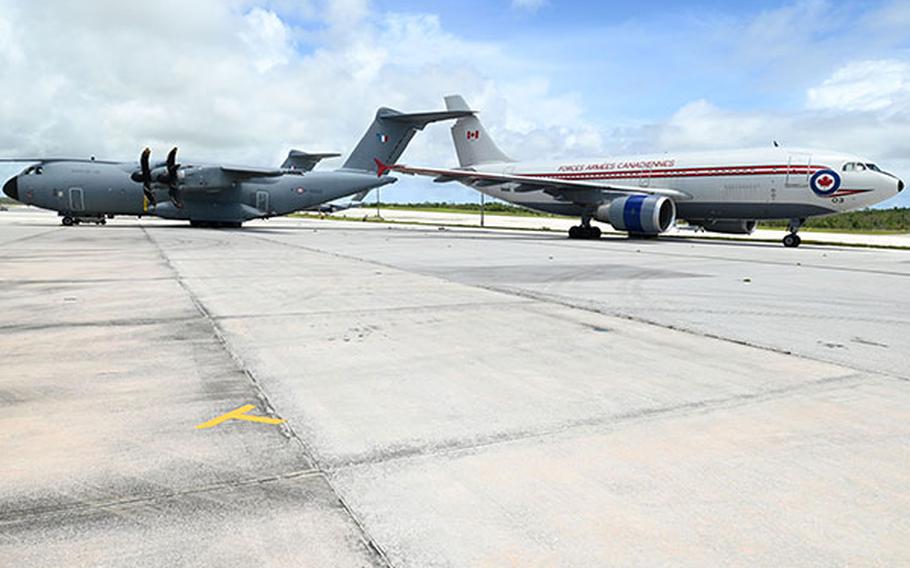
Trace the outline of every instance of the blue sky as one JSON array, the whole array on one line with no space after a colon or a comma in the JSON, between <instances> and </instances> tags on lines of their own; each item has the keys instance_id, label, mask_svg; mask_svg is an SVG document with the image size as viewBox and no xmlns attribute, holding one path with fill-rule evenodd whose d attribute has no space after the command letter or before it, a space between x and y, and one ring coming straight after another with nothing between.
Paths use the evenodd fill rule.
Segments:
<instances>
[{"instance_id":1,"label":"blue sky","mask_svg":"<svg viewBox=\"0 0 910 568\"><path fill-rule=\"evenodd\" d=\"M910 179L910 3L904 2L588 2L568 1L430 2L379 0L297 1L199 0L190 4L165 0L153 6L125 6L114 0L100 0L77 8L64 1L42 3L38 8L12 0L0 0L0 81L21 95L0 105L0 152L7 156L26 153L91 154L131 160L146 143L163 152L173 142L202 159L274 164L289 147L347 152L353 147L377 106L390 105L406 111L439 107L443 95L459 92L481 111L483 120L506 152L523 159L654 151L674 151L764 145L777 138L786 145L828 148L863 154ZM445 127L431 127L417 137L402 159L409 163L452 165L454 157ZM383 192L383 198L401 200L474 200L477 195L467 189L406 179Z\"/></svg>"}]
</instances>

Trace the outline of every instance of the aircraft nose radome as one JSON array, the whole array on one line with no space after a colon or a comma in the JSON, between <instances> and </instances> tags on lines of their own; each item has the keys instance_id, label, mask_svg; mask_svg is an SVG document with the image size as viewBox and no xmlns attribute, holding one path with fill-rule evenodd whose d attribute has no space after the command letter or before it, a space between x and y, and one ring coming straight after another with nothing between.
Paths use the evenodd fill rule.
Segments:
<instances>
[{"instance_id":1,"label":"aircraft nose radome","mask_svg":"<svg viewBox=\"0 0 910 568\"><path fill-rule=\"evenodd\" d=\"M902 180L898 180L898 186L897 190L898 192L902 192L905 186L904 187L904 183Z\"/></svg>"},{"instance_id":2,"label":"aircraft nose radome","mask_svg":"<svg viewBox=\"0 0 910 568\"><path fill-rule=\"evenodd\" d=\"M19 200L17 177L13 177L6 182L3 187L3 192L12 199Z\"/></svg>"}]
</instances>

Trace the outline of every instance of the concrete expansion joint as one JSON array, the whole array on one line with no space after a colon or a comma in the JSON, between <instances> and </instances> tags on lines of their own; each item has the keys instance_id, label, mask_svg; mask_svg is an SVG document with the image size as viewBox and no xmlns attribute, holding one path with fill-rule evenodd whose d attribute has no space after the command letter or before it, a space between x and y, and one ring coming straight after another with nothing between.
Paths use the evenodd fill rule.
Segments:
<instances>
[{"instance_id":1,"label":"concrete expansion joint","mask_svg":"<svg viewBox=\"0 0 910 568\"><path fill-rule=\"evenodd\" d=\"M224 489L237 488L278 482L287 480L320 477L323 473L314 468L276 475L215 483L173 491L167 491L134 497L108 500L84 501L80 503L62 506L37 507L26 509L5 511L0 514L0 523L21 521L23 516L38 516L68 513L79 511L94 510L161 501L192 495L212 492Z\"/></svg>"},{"instance_id":2,"label":"concrete expansion joint","mask_svg":"<svg viewBox=\"0 0 910 568\"><path fill-rule=\"evenodd\" d=\"M572 421L536 430L519 430L471 440L459 439L426 447L403 448L395 451L357 456L351 459L338 461L330 466L329 472L334 472L413 459L456 455L486 448L567 434L590 428L597 428L600 432L606 428L613 429L660 419L713 412L750 404L761 403L797 395L821 391L857 387L868 383L868 372L851 372L846 374L823 378L783 387L722 397L703 399L672 405L638 409L633 411Z\"/></svg>"},{"instance_id":3,"label":"concrete expansion joint","mask_svg":"<svg viewBox=\"0 0 910 568\"><path fill-rule=\"evenodd\" d=\"M20 243L26 241L35 239L60 231L64 229L61 225L53 229L30 235L14 239L0 243L0 247L4 247L5 248L12 244L16 243Z\"/></svg>"},{"instance_id":4,"label":"concrete expansion joint","mask_svg":"<svg viewBox=\"0 0 910 568\"><path fill-rule=\"evenodd\" d=\"M682 326L661 323L657 321L618 311L606 310L596 305L574 301L558 295L537 293L525 290L492 285L484 285L476 284L475 287L489 291L502 293L588 312L608 317L612 317L704 338L742 346L764 351L793 357L808 361L830 364L858 372L883 378L905 382L910 380L910 376L899 375L875 369L867 369L850 365L841 361L812 357L787 350L730 337L726 337Z\"/></svg>"},{"instance_id":5,"label":"concrete expansion joint","mask_svg":"<svg viewBox=\"0 0 910 568\"><path fill-rule=\"evenodd\" d=\"M269 399L260 382L252 371L248 369L241 357L232 349L223 331L217 321L185 281L157 241L153 239L145 227L141 227L146 237L156 248L163 262L174 275L178 282L200 314L208 323L216 339L235 365L248 379L260 404L269 416L274 417L279 416ZM279 430L284 437L297 443L308 460L313 465L313 469L305 471L323 479L334 495L339 505L355 525L362 541L387 566L392 566L386 554L337 490L323 466L323 461L315 450L300 437L289 423L286 421L279 425Z\"/></svg>"}]
</instances>

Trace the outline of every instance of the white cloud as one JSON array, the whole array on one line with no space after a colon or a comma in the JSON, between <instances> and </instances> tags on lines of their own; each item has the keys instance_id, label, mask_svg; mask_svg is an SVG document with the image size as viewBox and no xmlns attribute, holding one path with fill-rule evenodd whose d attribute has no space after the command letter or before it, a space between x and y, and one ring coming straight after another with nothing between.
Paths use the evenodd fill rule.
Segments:
<instances>
[{"instance_id":1,"label":"white cloud","mask_svg":"<svg viewBox=\"0 0 910 568\"><path fill-rule=\"evenodd\" d=\"M256 68L260 73L264 73L276 67L287 64L293 56L294 49L288 29L280 18L273 12L255 7L244 17L246 29L241 30L238 35L247 46L250 51Z\"/></svg>"},{"instance_id":2,"label":"white cloud","mask_svg":"<svg viewBox=\"0 0 910 568\"><path fill-rule=\"evenodd\" d=\"M288 149L350 152L380 105L407 110L441 109L443 95L459 92L485 111L485 121L521 156L538 149L596 148L596 135L580 123L581 107L571 96L553 93L547 81L528 72L522 61L513 60L498 44L466 39L444 29L436 15L372 13L366 0L350 0L295 6L283 1L261 5L239 0L200 0L190 3L174 0L134 5L108 0L79 4L63 1L24 4L15 0L0 0L0 80L6 95L0 99L0 155L61 155L132 159L148 144L159 157L174 143L180 146L183 158L257 164L277 163ZM419 134L404 157L413 163L453 163L454 156L447 128L436 125ZM530 139L515 133L536 133Z\"/></svg>"},{"instance_id":3,"label":"white cloud","mask_svg":"<svg viewBox=\"0 0 910 568\"><path fill-rule=\"evenodd\" d=\"M805 108L750 110L756 104L721 104L708 82L696 89L689 80L685 96L653 82L663 52L649 52L648 61L631 60L605 69L603 43L561 43L535 38L548 51L523 49L520 40L471 40L451 30L434 14L376 13L365 0L323 1L173 0L133 5L114 0L74 3L61 0L35 3L0 0L0 156L45 154L133 159L150 143L158 156L177 143L184 157L264 165L277 163L289 148L347 152L353 148L379 105L413 111L441 108L443 95L461 93L476 109L503 151L520 159L541 159L620 152L704 149L769 144L774 138L788 145L815 146L863 153L910 178L910 128L909 61L899 55L880 56L856 55L857 61L833 64L805 32L806 20L822 21L832 6L818 2L801 2L730 26L726 21L714 35L699 21L699 36L711 34L711 50L696 50L708 69L757 70L773 97L783 93ZM418 135L403 158L414 164L454 164L454 157L447 127L434 124ZM575 76L579 69L622 76L626 88L619 92L598 84L585 100ZM471 196L470 191L424 183L425 198ZM659 115L635 106L638 100L678 101L676 108ZM908 12L895 3L873 20L880 26ZM797 61L791 77L762 74L782 61ZM621 129L602 124L603 104L623 100L611 109ZM633 28L632 35L652 45L646 28ZM828 69L826 76L807 79L806 70ZM840 45L844 38L827 39L824 28L822 46ZM696 41L681 32L676 42ZM870 15L861 29L873 29ZM733 45L726 53L716 45ZM397 184L415 186L413 179Z\"/></svg>"},{"instance_id":4,"label":"white cloud","mask_svg":"<svg viewBox=\"0 0 910 568\"><path fill-rule=\"evenodd\" d=\"M839 69L820 85L809 89L807 95L807 106L813 109L850 111L884 111L889 112L910 110L910 63L896 60L868 60L849 63Z\"/></svg>"}]
</instances>

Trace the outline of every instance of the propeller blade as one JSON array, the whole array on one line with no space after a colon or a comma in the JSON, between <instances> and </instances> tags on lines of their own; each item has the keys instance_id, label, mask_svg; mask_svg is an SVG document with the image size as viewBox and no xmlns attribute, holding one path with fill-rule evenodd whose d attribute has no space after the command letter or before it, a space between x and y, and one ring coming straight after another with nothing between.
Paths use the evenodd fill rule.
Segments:
<instances>
[{"instance_id":1,"label":"propeller blade","mask_svg":"<svg viewBox=\"0 0 910 568\"><path fill-rule=\"evenodd\" d=\"M182 209L184 205L180 197L179 189L175 186L169 189L169 196L173 204L178 208Z\"/></svg>"},{"instance_id":2,"label":"propeller blade","mask_svg":"<svg viewBox=\"0 0 910 568\"><path fill-rule=\"evenodd\" d=\"M140 158L140 167L141 169L140 180L143 186L143 192L147 201L153 205L157 204L154 194L151 190L151 179L150 158L151 150L147 147L142 152Z\"/></svg>"},{"instance_id":3,"label":"propeller blade","mask_svg":"<svg viewBox=\"0 0 910 568\"><path fill-rule=\"evenodd\" d=\"M166 164L170 199L177 208L183 208L183 203L181 199L178 184L178 171L180 164L177 163L176 159L178 148L174 147L170 151L167 156Z\"/></svg>"},{"instance_id":4,"label":"propeller blade","mask_svg":"<svg viewBox=\"0 0 910 568\"><path fill-rule=\"evenodd\" d=\"M167 156L167 169L169 176L172 180L176 181L177 171L179 165L176 161L176 157L178 149L179 148L175 147L170 150Z\"/></svg>"},{"instance_id":5,"label":"propeller blade","mask_svg":"<svg viewBox=\"0 0 910 568\"><path fill-rule=\"evenodd\" d=\"M149 162L150 158L151 150L147 146L142 152L140 158L140 163L142 174L143 180L148 180L144 183L146 183L151 180L151 171Z\"/></svg>"}]
</instances>

